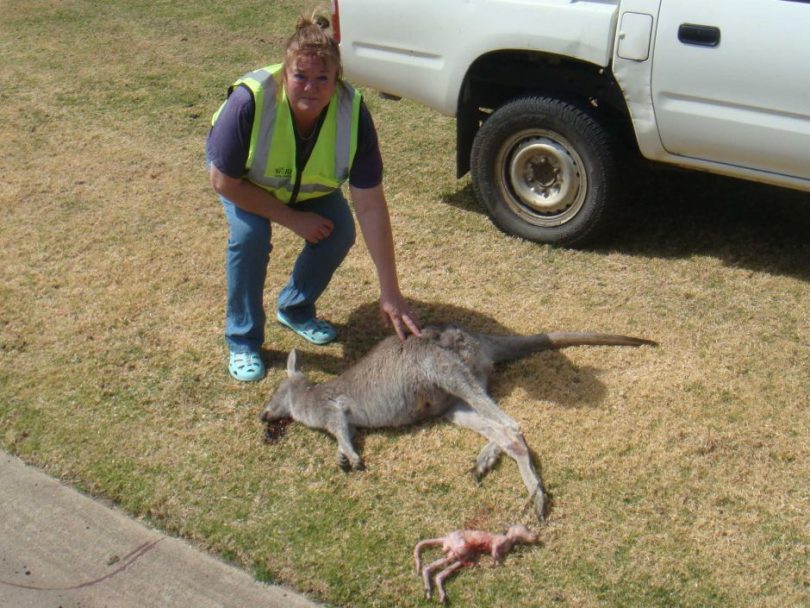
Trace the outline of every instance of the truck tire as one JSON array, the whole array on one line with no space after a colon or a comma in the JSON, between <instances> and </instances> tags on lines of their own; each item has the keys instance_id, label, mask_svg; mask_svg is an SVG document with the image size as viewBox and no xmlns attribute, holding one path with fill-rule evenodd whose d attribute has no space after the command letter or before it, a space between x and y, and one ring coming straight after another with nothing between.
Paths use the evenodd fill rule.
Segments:
<instances>
[{"instance_id":1,"label":"truck tire","mask_svg":"<svg viewBox=\"0 0 810 608\"><path fill-rule=\"evenodd\" d=\"M556 99L543 97L522 97L503 105L487 119L476 134L471 151L472 184L476 195L487 210L494 223L504 232L537 242L567 246L582 246L593 242L603 233L611 218L617 184L616 153L608 133L594 118L574 105Z\"/></svg>"}]
</instances>

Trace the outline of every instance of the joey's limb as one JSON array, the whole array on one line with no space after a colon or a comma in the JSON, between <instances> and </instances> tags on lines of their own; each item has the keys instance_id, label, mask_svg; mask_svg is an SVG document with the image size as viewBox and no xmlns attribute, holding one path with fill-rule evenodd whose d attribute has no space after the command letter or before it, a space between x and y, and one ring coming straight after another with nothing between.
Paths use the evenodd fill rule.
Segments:
<instances>
[{"instance_id":1,"label":"joey's limb","mask_svg":"<svg viewBox=\"0 0 810 608\"><path fill-rule=\"evenodd\" d=\"M443 603L447 601L446 593L444 587L444 583L447 578L455 572L464 567L464 563L461 561L455 561L434 577L434 582L439 594L439 601Z\"/></svg>"},{"instance_id":2,"label":"joey's limb","mask_svg":"<svg viewBox=\"0 0 810 608\"><path fill-rule=\"evenodd\" d=\"M424 583L425 595L426 599L430 599L432 595L431 579L432 573L439 569L443 568L456 561L454 557L443 557L429 564L422 569L423 585ZM444 597L444 591L440 588L440 592Z\"/></svg>"},{"instance_id":3,"label":"joey's limb","mask_svg":"<svg viewBox=\"0 0 810 608\"><path fill-rule=\"evenodd\" d=\"M492 566L495 566L503 561L507 553L511 550L515 540L506 535L498 535L493 537L492 546L490 552L492 562Z\"/></svg>"},{"instance_id":4,"label":"joey's limb","mask_svg":"<svg viewBox=\"0 0 810 608\"><path fill-rule=\"evenodd\" d=\"M356 451L353 444L353 440L355 429L353 425L349 422L343 400L336 400L329 404L334 406L334 411L330 413L329 419L327 423L327 430L336 438L338 445L338 464L341 469L345 471L353 470L364 470L365 466L360 456Z\"/></svg>"},{"instance_id":5,"label":"joey's limb","mask_svg":"<svg viewBox=\"0 0 810 608\"><path fill-rule=\"evenodd\" d=\"M414 549L414 557L416 573L418 576L422 570L421 553L426 547L442 546L445 539L441 538L428 539L418 542Z\"/></svg>"},{"instance_id":6,"label":"joey's limb","mask_svg":"<svg viewBox=\"0 0 810 608\"><path fill-rule=\"evenodd\" d=\"M535 513L541 522L545 516L545 492L541 478L532 462L530 452L523 436L520 432L517 423L501 411L502 415L512 420L512 424L508 426L500 424L499 420L490 419L466 404L458 404L443 415L446 419L457 425L477 432L492 442L496 443L500 448L516 461L520 473L534 506Z\"/></svg>"}]
</instances>

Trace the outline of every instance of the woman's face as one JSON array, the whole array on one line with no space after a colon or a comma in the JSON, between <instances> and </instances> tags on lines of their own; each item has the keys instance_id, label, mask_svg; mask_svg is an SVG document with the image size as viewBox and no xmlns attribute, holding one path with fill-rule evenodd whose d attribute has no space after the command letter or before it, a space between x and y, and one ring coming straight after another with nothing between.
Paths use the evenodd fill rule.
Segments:
<instances>
[{"instance_id":1,"label":"woman's face","mask_svg":"<svg viewBox=\"0 0 810 608\"><path fill-rule=\"evenodd\" d=\"M307 130L312 127L323 109L327 106L334 92L337 82L337 68L328 66L322 59L314 55L308 55L304 54L297 57L287 66L285 76L285 84L288 97L296 123L300 129Z\"/></svg>"}]
</instances>

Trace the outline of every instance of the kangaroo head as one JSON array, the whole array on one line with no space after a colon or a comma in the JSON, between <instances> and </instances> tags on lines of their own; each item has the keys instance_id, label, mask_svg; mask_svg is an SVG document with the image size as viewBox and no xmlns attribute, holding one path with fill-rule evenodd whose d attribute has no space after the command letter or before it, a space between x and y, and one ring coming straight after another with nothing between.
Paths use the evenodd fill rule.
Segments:
<instances>
[{"instance_id":1,"label":"kangaroo head","mask_svg":"<svg viewBox=\"0 0 810 608\"><path fill-rule=\"evenodd\" d=\"M532 544L537 542L538 536L523 525L514 525L509 528L506 536L514 540L528 544Z\"/></svg>"},{"instance_id":2,"label":"kangaroo head","mask_svg":"<svg viewBox=\"0 0 810 608\"><path fill-rule=\"evenodd\" d=\"M299 396L310 387L310 383L305 375L297 369L297 354L294 348L288 356L287 365L287 377L278 387L270 400L266 403L260 418L263 422L270 423L280 419L294 417L293 413L295 409L296 402Z\"/></svg>"}]
</instances>

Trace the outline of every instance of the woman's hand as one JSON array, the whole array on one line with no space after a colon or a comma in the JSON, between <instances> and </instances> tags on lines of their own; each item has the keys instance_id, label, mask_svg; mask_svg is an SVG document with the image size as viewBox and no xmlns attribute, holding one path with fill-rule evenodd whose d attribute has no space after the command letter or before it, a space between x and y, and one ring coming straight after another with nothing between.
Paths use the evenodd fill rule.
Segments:
<instances>
[{"instance_id":1,"label":"woman's hand","mask_svg":"<svg viewBox=\"0 0 810 608\"><path fill-rule=\"evenodd\" d=\"M400 293L392 297L381 296L380 303L380 311L383 324L393 328L400 340L404 341L409 333L417 336L421 336L420 324L416 316L411 310L409 306Z\"/></svg>"},{"instance_id":2,"label":"woman's hand","mask_svg":"<svg viewBox=\"0 0 810 608\"><path fill-rule=\"evenodd\" d=\"M334 228L333 221L311 212L300 212L296 211L290 219L289 228L308 242L314 244L330 236Z\"/></svg>"},{"instance_id":3,"label":"woman's hand","mask_svg":"<svg viewBox=\"0 0 810 608\"><path fill-rule=\"evenodd\" d=\"M222 173L212 164L210 168L210 177L213 188L219 194L240 208L251 213L264 217L273 222L286 227L311 243L316 243L326 238L332 233L334 226L331 220L310 212L301 212L280 201L267 191L262 189L243 178L234 178Z\"/></svg>"}]
</instances>

